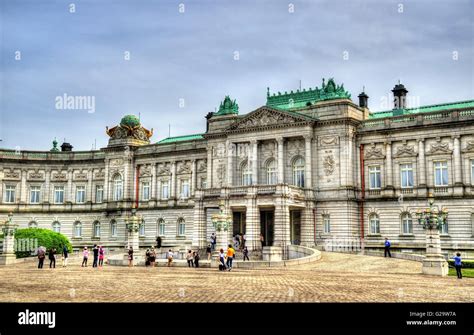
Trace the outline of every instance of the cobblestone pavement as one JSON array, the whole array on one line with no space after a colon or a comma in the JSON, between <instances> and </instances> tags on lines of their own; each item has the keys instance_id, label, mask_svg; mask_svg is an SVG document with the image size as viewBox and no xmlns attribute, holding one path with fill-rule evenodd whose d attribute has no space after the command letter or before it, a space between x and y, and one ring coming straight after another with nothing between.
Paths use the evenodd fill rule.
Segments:
<instances>
[{"instance_id":1,"label":"cobblestone pavement","mask_svg":"<svg viewBox=\"0 0 474 335\"><path fill-rule=\"evenodd\" d=\"M251 269L235 269L230 272L220 272L216 269L171 268L119 267L106 266L101 269L81 268L79 259L72 261L68 268L58 268L50 270L47 261L43 270L36 269L36 264L28 262L0 268L0 302L7 302L266 302L468 302L474 302L474 279L459 280L454 277L434 277L421 275L421 263L403 260L333 253L323 253L322 259L318 262L287 268Z\"/></svg>"}]
</instances>

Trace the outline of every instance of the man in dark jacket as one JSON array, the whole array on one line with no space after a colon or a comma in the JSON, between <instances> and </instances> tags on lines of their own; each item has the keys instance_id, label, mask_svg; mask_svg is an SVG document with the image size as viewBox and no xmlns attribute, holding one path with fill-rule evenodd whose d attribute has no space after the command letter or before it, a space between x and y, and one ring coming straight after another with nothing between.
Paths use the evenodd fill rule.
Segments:
<instances>
[{"instance_id":1,"label":"man in dark jacket","mask_svg":"<svg viewBox=\"0 0 474 335\"><path fill-rule=\"evenodd\" d=\"M94 244L93 251L93 267L97 267L98 263L98 254L99 250L96 244Z\"/></svg>"},{"instance_id":2,"label":"man in dark jacket","mask_svg":"<svg viewBox=\"0 0 474 335\"><path fill-rule=\"evenodd\" d=\"M390 257L391 257L390 249L391 245L390 240L389 242L388 238L385 238L385 245L384 243L385 248L384 253L384 257L387 257L387 253L389 258Z\"/></svg>"}]
</instances>

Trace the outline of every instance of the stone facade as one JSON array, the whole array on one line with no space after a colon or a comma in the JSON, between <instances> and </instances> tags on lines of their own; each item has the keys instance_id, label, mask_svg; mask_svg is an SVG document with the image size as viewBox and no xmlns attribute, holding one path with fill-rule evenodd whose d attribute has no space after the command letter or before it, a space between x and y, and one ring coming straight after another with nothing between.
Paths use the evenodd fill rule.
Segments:
<instances>
[{"instance_id":1,"label":"stone facade","mask_svg":"<svg viewBox=\"0 0 474 335\"><path fill-rule=\"evenodd\" d=\"M273 106L269 94L266 105L244 115L238 115L238 105L227 97L219 112L208 116L208 128L205 134L166 139L154 144L149 143L152 132L141 127L122 125L128 133L116 127L109 130L109 146L96 151L44 152L0 150L0 213L14 212L14 220L21 227L34 226L57 230L69 237L76 248L97 242L109 248L122 248L127 242L125 218L135 206L144 220L140 233L140 247L154 245L157 235L162 236L163 246L205 248L214 229L209 217L217 212L220 201L224 201L226 213L233 216L234 223L228 234L245 233L248 246L252 249L261 249L260 233L264 236L264 244L274 246L297 244L310 246L323 245L330 239L362 240L366 248L381 248L385 237L391 239L393 248L403 252L419 252L425 249L425 235L415 216L417 209L427 206L427 194L433 193L438 204L449 208L448 226L441 233L442 251L462 250L468 255L474 255L474 107L473 100L460 107L455 103L442 105L434 111L401 111L382 118L369 112L365 104L354 104L342 87L343 96L327 94L325 99L304 102L301 98L295 108L291 101L283 107Z\"/></svg>"}]
</instances>

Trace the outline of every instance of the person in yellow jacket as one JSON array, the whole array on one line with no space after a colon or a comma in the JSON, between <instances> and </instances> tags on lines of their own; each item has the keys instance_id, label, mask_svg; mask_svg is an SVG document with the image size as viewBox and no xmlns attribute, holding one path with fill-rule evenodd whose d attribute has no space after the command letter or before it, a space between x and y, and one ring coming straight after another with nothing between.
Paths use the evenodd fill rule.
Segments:
<instances>
[{"instance_id":1,"label":"person in yellow jacket","mask_svg":"<svg viewBox=\"0 0 474 335\"><path fill-rule=\"evenodd\" d=\"M226 255L227 259L226 264L229 272L230 271L232 270L232 262L235 255L235 251L231 244L229 244L228 247Z\"/></svg>"}]
</instances>

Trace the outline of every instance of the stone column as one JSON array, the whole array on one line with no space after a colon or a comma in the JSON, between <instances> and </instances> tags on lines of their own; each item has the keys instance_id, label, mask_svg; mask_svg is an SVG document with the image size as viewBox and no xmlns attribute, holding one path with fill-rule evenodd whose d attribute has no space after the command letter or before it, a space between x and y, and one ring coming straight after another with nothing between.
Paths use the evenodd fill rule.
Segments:
<instances>
[{"instance_id":1,"label":"stone column","mask_svg":"<svg viewBox=\"0 0 474 335\"><path fill-rule=\"evenodd\" d=\"M226 143L227 147L227 174L228 178L227 183L228 186L232 186L234 183L233 175L234 175L233 159L234 157L234 144L231 142L227 141Z\"/></svg>"},{"instance_id":2,"label":"stone column","mask_svg":"<svg viewBox=\"0 0 474 335\"><path fill-rule=\"evenodd\" d=\"M196 191L195 195L197 199L195 204L194 211L194 218L192 240L192 245L193 249L201 248L205 248L207 245L207 232L206 211L202 199L201 200L202 195L202 191Z\"/></svg>"},{"instance_id":3,"label":"stone column","mask_svg":"<svg viewBox=\"0 0 474 335\"><path fill-rule=\"evenodd\" d=\"M129 190L130 188L130 175L134 176L133 175L133 169L131 173L130 170L130 163L128 157L125 157L124 162L124 167L123 186L122 184L123 189L122 192L124 201L125 200L130 200ZM113 193L111 197L112 199L114 198ZM112 188L113 191L113 185L111 188Z\"/></svg>"},{"instance_id":4,"label":"stone column","mask_svg":"<svg viewBox=\"0 0 474 335\"><path fill-rule=\"evenodd\" d=\"M14 238L17 227L17 225L12 222L12 214L8 214L8 218L2 228L2 232L4 235L3 246L3 250L0 256L0 265L5 265L15 263L16 259L16 256L14 252L14 244L15 238Z\"/></svg>"},{"instance_id":5,"label":"stone column","mask_svg":"<svg viewBox=\"0 0 474 335\"><path fill-rule=\"evenodd\" d=\"M301 222L301 245L311 247L315 245L314 236L314 225L313 210L313 206L312 202L306 202L306 208L302 209Z\"/></svg>"},{"instance_id":6,"label":"stone column","mask_svg":"<svg viewBox=\"0 0 474 335\"><path fill-rule=\"evenodd\" d=\"M24 203L28 202L28 198L27 194L28 194L27 186L26 182L27 178L27 171L26 169L22 169L21 172L21 177L20 196L20 203Z\"/></svg>"},{"instance_id":7,"label":"stone column","mask_svg":"<svg viewBox=\"0 0 474 335\"><path fill-rule=\"evenodd\" d=\"M50 202L51 194L50 182L51 176L51 170L45 170L45 185L43 190L42 191L41 197L42 202Z\"/></svg>"},{"instance_id":8,"label":"stone column","mask_svg":"<svg viewBox=\"0 0 474 335\"><path fill-rule=\"evenodd\" d=\"M252 164L251 162L252 170L252 183L253 185L257 185L258 183L258 142L257 140L253 140L251 143L252 153L251 157L252 159Z\"/></svg>"},{"instance_id":9,"label":"stone column","mask_svg":"<svg viewBox=\"0 0 474 335\"><path fill-rule=\"evenodd\" d=\"M74 170L70 169L67 172L67 185L64 196L64 202L68 202L67 201L74 203L75 201L75 193L73 189L72 183L73 177L73 171Z\"/></svg>"},{"instance_id":10,"label":"stone column","mask_svg":"<svg viewBox=\"0 0 474 335\"><path fill-rule=\"evenodd\" d=\"M261 249L260 236L260 215L259 210L257 204L257 199L256 190L249 189L249 196L247 199L246 225L246 229L245 233L246 241L245 243L249 250L257 250Z\"/></svg>"},{"instance_id":11,"label":"stone column","mask_svg":"<svg viewBox=\"0 0 474 335\"><path fill-rule=\"evenodd\" d=\"M275 211L274 234L274 246L279 246L283 248L291 244L290 219L290 213L286 198L281 196L276 202Z\"/></svg>"},{"instance_id":12,"label":"stone column","mask_svg":"<svg viewBox=\"0 0 474 335\"><path fill-rule=\"evenodd\" d=\"M385 143L386 147L386 159L385 163L386 179L386 183L385 187L388 188L393 188L393 181L392 168L393 170L392 163L392 146L391 142L387 142Z\"/></svg>"},{"instance_id":13,"label":"stone column","mask_svg":"<svg viewBox=\"0 0 474 335\"><path fill-rule=\"evenodd\" d=\"M177 195L176 191L177 183L176 169L177 170L176 164L177 166L176 162L172 162L171 167L171 173L170 190L170 198L175 199Z\"/></svg>"},{"instance_id":14,"label":"stone column","mask_svg":"<svg viewBox=\"0 0 474 335\"><path fill-rule=\"evenodd\" d=\"M454 183L458 185L462 185L462 176L461 159L460 138L459 134L458 136L454 136L453 141L453 146L454 152L453 150L454 160Z\"/></svg>"},{"instance_id":15,"label":"stone column","mask_svg":"<svg viewBox=\"0 0 474 335\"><path fill-rule=\"evenodd\" d=\"M197 160L193 159L191 169L192 169L191 182L191 195L194 197L197 186L197 175L196 177L197 170L196 165L196 161Z\"/></svg>"},{"instance_id":16,"label":"stone column","mask_svg":"<svg viewBox=\"0 0 474 335\"><path fill-rule=\"evenodd\" d=\"M156 172L157 166L156 164L152 164L151 167L151 198L152 200L156 200L158 198L157 193L157 183Z\"/></svg>"},{"instance_id":17,"label":"stone column","mask_svg":"<svg viewBox=\"0 0 474 335\"><path fill-rule=\"evenodd\" d=\"M306 179L304 183L305 188L312 188L312 137L310 136L305 136L305 179Z\"/></svg>"},{"instance_id":18,"label":"stone column","mask_svg":"<svg viewBox=\"0 0 474 335\"><path fill-rule=\"evenodd\" d=\"M106 202L110 199L109 192L109 187L110 183L109 178L109 169L108 167L109 161L105 159L104 179L103 186L103 201Z\"/></svg>"},{"instance_id":19,"label":"stone column","mask_svg":"<svg viewBox=\"0 0 474 335\"><path fill-rule=\"evenodd\" d=\"M212 188L213 185L212 180L212 175L213 175L212 171L213 163L212 165L213 152L213 148L212 146L208 146L207 151L207 179L206 184L207 182L206 188Z\"/></svg>"},{"instance_id":20,"label":"stone column","mask_svg":"<svg viewBox=\"0 0 474 335\"><path fill-rule=\"evenodd\" d=\"M93 170L94 169L90 168L87 173L88 175L87 187L86 196L86 202L92 202L94 198L93 195L93 185L92 181L93 177Z\"/></svg>"},{"instance_id":21,"label":"stone column","mask_svg":"<svg viewBox=\"0 0 474 335\"><path fill-rule=\"evenodd\" d=\"M284 141L283 137L279 137L278 139L277 137L278 155L277 153L278 164L277 169L278 167L278 183L284 183Z\"/></svg>"},{"instance_id":22,"label":"stone column","mask_svg":"<svg viewBox=\"0 0 474 335\"><path fill-rule=\"evenodd\" d=\"M417 171L418 177L418 195L421 196L426 196L427 194L426 172L425 155L425 150L424 139L419 139L418 142L418 167L416 171Z\"/></svg>"}]
</instances>

